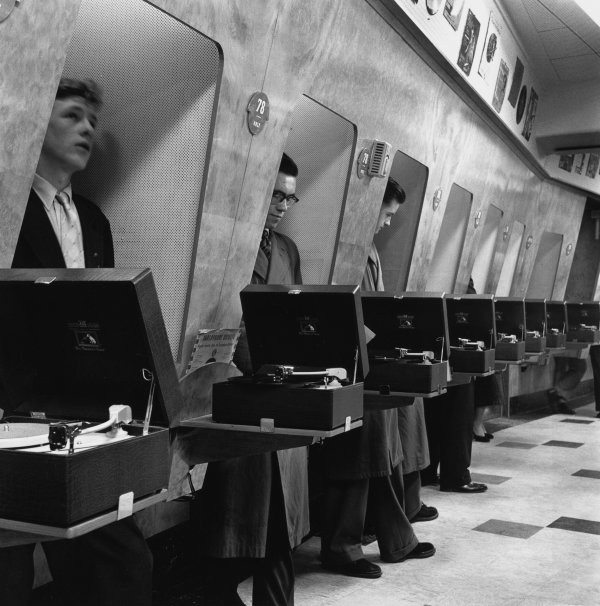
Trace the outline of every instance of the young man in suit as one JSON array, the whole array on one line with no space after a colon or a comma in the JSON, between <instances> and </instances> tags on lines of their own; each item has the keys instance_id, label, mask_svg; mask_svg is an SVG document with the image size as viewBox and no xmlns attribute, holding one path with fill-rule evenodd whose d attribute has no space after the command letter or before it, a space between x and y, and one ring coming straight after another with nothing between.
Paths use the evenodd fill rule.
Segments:
<instances>
[{"instance_id":1,"label":"young man in suit","mask_svg":"<svg viewBox=\"0 0 600 606\"><path fill-rule=\"evenodd\" d=\"M296 448L208 464L199 516L206 553L211 559L209 566L211 573L207 590L207 604L211 606L233 606L243 604L237 593L238 583L253 575L253 606L294 606L294 575L292 551L309 532L307 457L306 448ZM292 159L283 154L273 191L266 221L251 280L253 284L298 284L302 282L299 253L293 240L275 230L285 213L298 199L295 194L298 169ZM234 361L245 374L251 371L247 344L242 336Z\"/></svg>"},{"instance_id":2,"label":"young man in suit","mask_svg":"<svg viewBox=\"0 0 600 606\"><path fill-rule=\"evenodd\" d=\"M62 78L59 85L17 244L12 268L45 268L114 267L112 236L109 223L101 211L91 201L72 193L71 178L74 173L84 169L90 157L101 99L97 85L91 81L80 81ZM43 546L53 578L63 604L82 606L112 606L119 604L150 606L152 599L152 556L134 519L130 517L75 539L45 542ZM0 549L0 569L5 580L0 585L0 603L4 606L27 606L33 581L33 544Z\"/></svg>"},{"instance_id":3,"label":"young man in suit","mask_svg":"<svg viewBox=\"0 0 600 606\"><path fill-rule=\"evenodd\" d=\"M321 560L324 568L344 575L365 578L379 578L382 573L381 568L364 557L362 544L365 522L368 508L383 561L395 563L414 558L426 558L435 554L435 547L430 543L419 543L404 510L404 492L402 468L403 455L398 423L398 412L396 408L381 410L365 407L362 428L326 441L323 448L323 459L326 482L322 525ZM375 233L390 223L391 219L405 199L404 190L391 178L386 188ZM361 288L368 291L383 291L383 284L379 256L374 245L369 254Z\"/></svg>"},{"instance_id":4,"label":"young man in suit","mask_svg":"<svg viewBox=\"0 0 600 606\"><path fill-rule=\"evenodd\" d=\"M101 104L99 91L94 83L62 78L60 83L47 130L15 252L12 268L39 267L114 267L113 243L109 223L101 211L91 201L72 193L71 178L74 173L84 169L91 155L98 111Z\"/></svg>"}]
</instances>

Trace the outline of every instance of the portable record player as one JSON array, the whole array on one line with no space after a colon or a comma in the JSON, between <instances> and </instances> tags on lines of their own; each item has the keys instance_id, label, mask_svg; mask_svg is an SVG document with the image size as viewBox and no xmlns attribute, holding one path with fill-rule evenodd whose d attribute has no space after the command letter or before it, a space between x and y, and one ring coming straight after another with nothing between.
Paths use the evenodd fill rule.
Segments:
<instances>
[{"instance_id":1,"label":"portable record player","mask_svg":"<svg viewBox=\"0 0 600 606\"><path fill-rule=\"evenodd\" d=\"M566 302L567 324L568 327L567 336L567 342L596 343L600 343L600 302L595 301L589 302Z\"/></svg>"},{"instance_id":2,"label":"portable record player","mask_svg":"<svg viewBox=\"0 0 600 606\"><path fill-rule=\"evenodd\" d=\"M567 328L566 319L566 307L564 301L547 301L546 304L547 348L565 348L566 344L566 332Z\"/></svg>"},{"instance_id":3,"label":"portable record player","mask_svg":"<svg viewBox=\"0 0 600 606\"><path fill-rule=\"evenodd\" d=\"M212 418L214 422L247 425L261 425L265 420L277 427L322 430L327 430L347 425L363 416L363 379L368 369L368 365L359 291L357 286L310 286L252 285L245 288L240 294L254 377L234 377L227 381L214 384Z\"/></svg>"},{"instance_id":4,"label":"portable record player","mask_svg":"<svg viewBox=\"0 0 600 606\"><path fill-rule=\"evenodd\" d=\"M547 320L546 303L545 299L525 299L525 324L526 328L525 339L525 352L537 353L544 352L547 345L547 338L546 334Z\"/></svg>"},{"instance_id":5,"label":"portable record player","mask_svg":"<svg viewBox=\"0 0 600 606\"><path fill-rule=\"evenodd\" d=\"M361 294L365 326L376 335L367 344L369 359L369 372L365 380L365 389L375 391L385 395L395 392L407 393L417 396L430 396L443 393L447 385L449 348L446 311L443 293L404 293L394 296L381 292L366 292Z\"/></svg>"},{"instance_id":6,"label":"portable record player","mask_svg":"<svg viewBox=\"0 0 600 606\"><path fill-rule=\"evenodd\" d=\"M489 374L494 371L496 338L493 296L485 294L479 295L472 294L459 296L447 294L445 298L450 346L450 365L453 373L464 373L474 375Z\"/></svg>"},{"instance_id":7,"label":"portable record player","mask_svg":"<svg viewBox=\"0 0 600 606\"><path fill-rule=\"evenodd\" d=\"M147 270L41 270L25 270L0 270L0 385L5 393L0 406L6 411L0 425L0 519L4 528L8 520L64 528L107 517L107 522L95 522L95 527L114 520L107 512L119 511L116 517L126 515L169 485L169 419L182 403L179 386L151 272Z\"/></svg>"},{"instance_id":8,"label":"portable record player","mask_svg":"<svg viewBox=\"0 0 600 606\"><path fill-rule=\"evenodd\" d=\"M496 349L496 359L499 361L519 361L524 359L526 347L525 344L526 322L525 317L525 303L523 298L513 297L499 297L495 299L495 311L497 338Z\"/></svg>"}]
</instances>

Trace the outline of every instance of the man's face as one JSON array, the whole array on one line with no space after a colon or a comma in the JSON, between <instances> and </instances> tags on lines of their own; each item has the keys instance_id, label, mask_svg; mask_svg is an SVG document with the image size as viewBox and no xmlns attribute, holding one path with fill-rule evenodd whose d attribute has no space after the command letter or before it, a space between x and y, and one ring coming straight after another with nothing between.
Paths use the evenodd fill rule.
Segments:
<instances>
[{"instance_id":1,"label":"man's face","mask_svg":"<svg viewBox=\"0 0 600 606\"><path fill-rule=\"evenodd\" d=\"M379 216L375 233L379 233L384 226L389 226L391 222L391 218L395 215L400 205L397 200L394 199L388 202L385 202L382 204Z\"/></svg>"},{"instance_id":2,"label":"man's face","mask_svg":"<svg viewBox=\"0 0 600 606\"><path fill-rule=\"evenodd\" d=\"M97 122L96 110L81 97L68 97L55 100L42 149L44 160L68 172L74 172L84 169L91 155L94 133Z\"/></svg>"},{"instance_id":3,"label":"man's face","mask_svg":"<svg viewBox=\"0 0 600 606\"><path fill-rule=\"evenodd\" d=\"M265 228L270 229L274 229L283 217L286 211L292 204L276 197L276 194L279 198L289 196L296 193L296 177L279 172L276 179L267 218L265 224Z\"/></svg>"}]
</instances>

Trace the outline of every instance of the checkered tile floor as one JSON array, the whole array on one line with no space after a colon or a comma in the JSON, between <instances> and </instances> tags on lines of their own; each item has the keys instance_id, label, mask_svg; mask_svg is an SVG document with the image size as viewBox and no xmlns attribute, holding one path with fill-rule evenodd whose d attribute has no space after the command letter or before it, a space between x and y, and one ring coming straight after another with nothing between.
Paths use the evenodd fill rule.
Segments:
<instances>
[{"instance_id":1,"label":"checkered tile floor","mask_svg":"<svg viewBox=\"0 0 600 606\"><path fill-rule=\"evenodd\" d=\"M443 493L432 487L423 488L422 495L425 503L439 508L440 518L414 526L420 540L433 542L438 551L433 558L386 565L380 561L376 543L365 548L366 556L383 567L383 577L374 581L339 576L323 571L318 562L319 538L312 538L296 552L296 604L303 606L341 605L346 606L443 606L448 605L523 606L558 605L597 606L600 602L600 420L596 419L593 404L577 409L577 416L552 415L498 431L491 443L473 443L472 480L488 483L488 492L480 494ZM250 586L248 582L239 588L244 601L250 605Z\"/></svg>"}]
</instances>

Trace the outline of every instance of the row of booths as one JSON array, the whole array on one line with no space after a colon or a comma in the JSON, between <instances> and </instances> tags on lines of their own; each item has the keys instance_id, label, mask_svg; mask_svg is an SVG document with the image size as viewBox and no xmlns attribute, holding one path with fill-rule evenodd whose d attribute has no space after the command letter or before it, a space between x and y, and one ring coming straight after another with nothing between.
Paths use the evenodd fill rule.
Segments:
<instances>
[{"instance_id":1,"label":"row of booths","mask_svg":"<svg viewBox=\"0 0 600 606\"><path fill-rule=\"evenodd\" d=\"M0 483L7 488L0 496L0 528L16 533L13 543L74 537L172 497L172 488L195 464L306 445L361 427L364 406L392 407L410 405L415 397L436 398L453 385L495 374L508 364L533 363L531 358L581 350L600 341L600 302L566 302L438 293L361 293L358 286L248 286L240 293L245 327L243 338L249 349L253 374L245 377L231 364L210 363L178 381L151 270L52 270L52 277L35 270L0 270L0 315L12 321L0 323L0 366L5 397L15 405L0 427ZM113 415L109 406L119 404L131 407L131 418Z\"/></svg>"}]
</instances>

